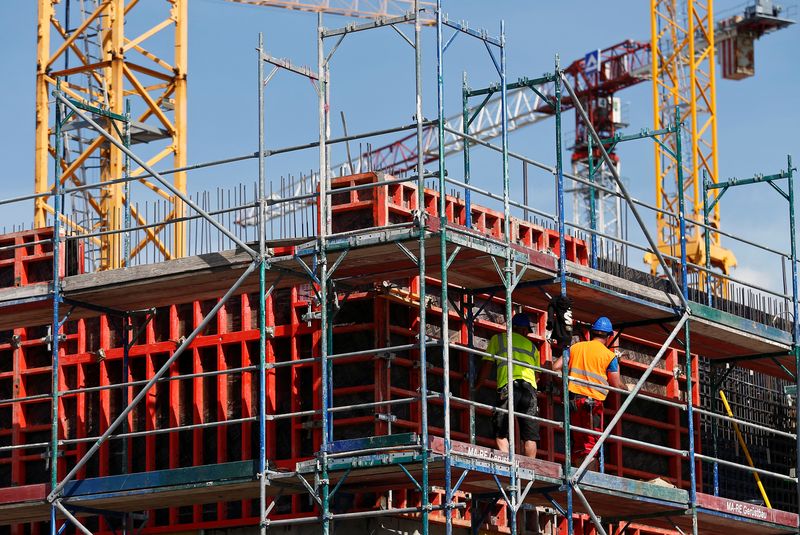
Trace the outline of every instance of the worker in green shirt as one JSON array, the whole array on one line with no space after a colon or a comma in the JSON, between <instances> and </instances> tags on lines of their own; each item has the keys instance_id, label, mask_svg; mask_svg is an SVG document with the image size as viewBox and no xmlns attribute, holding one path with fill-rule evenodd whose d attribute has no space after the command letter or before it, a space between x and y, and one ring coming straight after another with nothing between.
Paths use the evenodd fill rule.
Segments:
<instances>
[{"instance_id":1,"label":"worker in green shirt","mask_svg":"<svg viewBox=\"0 0 800 535\"><path fill-rule=\"evenodd\" d=\"M536 371L526 366L515 364L512 366L514 398L514 410L516 414L530 416L518 418L518 422L525 456L536 457L539 434L539 422L530 418L538 415ZM512 318L512 360L526 365L540 366L539 351L527 336L531 331L531 321L526 313L517 313ZM506 361L493 358L487 355L483 357L477 384L478 388L488 377L494 362L497 366L496 380L497 396L496 407L508 411L508 378ZM509 449L508 434L508 413L500 410L495 410L492 417L493 430L498 449L506 453ZM506 349L507 333L498 333L490 339L486 352L504 359L508 359Z\"/></svg>"}]
</instances>

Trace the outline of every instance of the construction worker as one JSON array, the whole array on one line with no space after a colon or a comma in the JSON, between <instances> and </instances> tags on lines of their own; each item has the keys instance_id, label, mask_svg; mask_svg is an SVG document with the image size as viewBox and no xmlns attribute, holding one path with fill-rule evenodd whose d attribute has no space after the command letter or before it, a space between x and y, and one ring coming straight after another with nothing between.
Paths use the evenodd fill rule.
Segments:
<instances>
[{"instance_id":1,"label":"construction worker","mask_svg":"<svg viewBox=\"0 0 800 535\"><path fill-rule=\"evenodd\" d=\"M618 360L614 352L607 348L613 333L613 327L610 320L604 316L599 318L591 325L591 340L573 344L568 350L569 362L570 421L573 425L597 431L603 431L603 403L608 393L606 386L625 388L621 381ZM597 441L597 435L576 432L574 434L572 453L572 465L579 466L589 454ZM564 359L560 356L553 364L553 371L561 371ZM584 381L591 384L577 383L572 379ZM588 468L597 469L594 461Z\"/></svg>"},{"instance_id":2,"label":"construction worker","mask_svg":"<svg viewBox=\"0 0 800 535\"><path fill-rule=\"evenodd\" d=\"M528 367L514 364L512 368L515 413L536 417L538 413L536 376L534 370ZM539 367L540 361L539 351L527 336L531 331L531 321L526 313L518 313L512 317L512 359L516 362ZM477 384L479 387L488 377L493 365L496 361L496 378L497 396L496 407L508 410L508 377L506 361L483 356ZM525 456L536 457L539 434L539 423L529 418L518 418L518 422ZM509 451L508 430L508 413L495 410L492 417L492 426L498 449L504 452ZM486 352L504 359L508 358L506 349L507 333L498 333L490 339Z\"/></svg>"}]
</instances>

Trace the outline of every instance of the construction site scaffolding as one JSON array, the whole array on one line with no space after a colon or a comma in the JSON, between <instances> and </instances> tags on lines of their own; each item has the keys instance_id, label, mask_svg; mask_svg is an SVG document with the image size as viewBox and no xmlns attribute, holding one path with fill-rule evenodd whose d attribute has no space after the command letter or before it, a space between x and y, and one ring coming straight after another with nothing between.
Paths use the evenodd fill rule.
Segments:
<instances>
[{"instance_id":1,"label":"construction site scaffolding","mask_svg":"<svg viewBox=\"0 0 800 535\"><path fill-rule=\"evenodd\" d=\"M435 15L439 154L436 172L425 171L423 129L433 124L423 118L422 34L425 14L419 9L403 16L332 29L323 28L320 14L317 32L317 71L298 67L269 55L258 37L258 152L163 172L155 171L129 148L130 114L119 116L74 100L58 88L54 93L56 154L63 126L71 120L82 120L197 214L182 219L203 218L250 258L240 275L203 319L143 385L124 382L110 387L123 390L126 406L60 481L59 477L59 398L82 390L62 391L58 373L60 332L74 309L82 307L123 318L126 369L128 349L137 338L130 321L133 316L152 318L153 309L121 311L64 297L62 290L63 195L79 188L64 188L55 165L53 256L53 282L47 298L52 304L52 426L50 442L42 446L49 454L51 484L48 496L51 535L60 534L60 515L86 535L91 533L76 516L87 511L71 506L64 490L107 440L145 434L126 430L129 415L242 285L258 271L259 365L213 373L257 373L259 404L257 418L258 446L255 475L258 483L261 533L274 526L318 522L326 535L337 520L418 513L423 535L429 534L431 511L443 511L448 535L453 529L454 494L475 473L496 483L495 504L499 496L510 510L509 525L512 535L518 532L516 514L534 493L543 496L566 518L570 535L577 506L588 514L597 532L606 535L609 518L598 517L584 491L591 463L608 439L640 444L684 458L689 466L688 514L693 535L698 534L697 464L721 464L798 484L797 475L779 474L696 452L694 419L696 413L798 439L795 435L701 409L693 397L693 356L690 343L694 315L707 319L716 302L710 280L721 275L704 266L687 263L686 238L688 224L705 229L706 248L713 232L732 237L709 225L708 215L728 188L766 182L789 202L790 253L759 247L791 261L792 294L769 293L791 301L791 353L795 374L781 365L799 387L798 289L792 158L783 172L712 184L704 182L705 221L686 221L683 204L676 215L632 199L606 149L613 143L650 139L677 161L679 191L683 191L679 120L663 129L601 140L556 59L553 73L513 84L515 88L527 87L552 104L555 114L555 167L509 151L505 30L497 38L445 18L439 0ZM506 411L456 396L450 389L450 350L506 364L509 398L513 400L513 367L510 350L504 358L449 340L449 275L463 254L474 248L489 257L499 279L491 294L504 293L506 347L512 347L511 318L515 310L515 290L556 284L563 297L577 276L590 280L583 285L599 289L608 282L595 269L571 272L565 248L569 234L564 205L565 178L599 191L591 172L606 165L617 188L603 193L623 198L647 243L646 247L599 231L594 217L589 228L576 228L591 237L591 268L597 268L598 238L656 255L676 299L669 317L646 320L640 325L674 324L657 353L631 390L609 389L626 397L602 433L570 425L569 382L591 383L569 377L567 364L559 374L540 366L530 366L539 374L556 376L562 381L563 417L561 421L515 414L513 402ZM333 139L330 135L330 61L342 41L352 34L390 26L415 50L415 124ZM333 349L333 312L337 297L334 276L349 254L377 244L393 244L417 268L419 313L418 343L347 352ZM258 244L248 244L165 179L162 175L253 158L258 159ZM413 350L419 359L419 390L416 396L334 407L332 392L333 361L350 357ZM312 285L319 309L313 319L320 324L320 357L267 363L266 300L284 278L298 280L303 276ZM328 149L335 144L400 131L416 131L417 148L416 175L404 178L381 179L367 185L333 189ZM310 79L316 88L319 119L319 141L293 147L267 150L264 117L266 84L279 69ZM416 183L416 211L412 222L346 232L332 231L331 196L353 189L379 188L400 181ZM380 465L392 466L407 477L406 486L419 490L420 502L417 506L345 513L331 513L331 498L353 472ZM469 89L464 81L464 132L445 124L443 56L460 34L483 42L500 82L482 89ZM687 412L688 448L677 449L611 434L630 404L637 396ZM314 460L290 472L271 469L265 449L268 420L300 415L320 417L322 441ZM333 415L353 409L419 403L419 436L408 434L335 441ZM515 418L530 418L564 431L564 463L556 485L535 486L541 475L523 466L515 448ZM266 403L266 375L278 367L310 364L319 366L321 381L319 409L268 415ZM470 439L474 445L476 408L508 412L509 454L487 458L453 447L450 412L452 403L470 407ZM512 208L555 221L559 236L555 278L525 278L530 268L512 237ZM267 163L270 156L315 148L319 151L319 190L315 193L277 200L266 194ZM316 198L318 236L284 256L268 245L266 227L270 206ZM553 174L557 194L555 215L512 199L509 168L511 158ZM591 173L588 179L563 172L561 105L568 98L588 128ZM677 340L684 345L687 401L678 403L643 394L641 390L667 350ZM469 124L481 109L467 106L470 98L483 97L483 104L498 91L501 97L502 129L500 147L469 134ZM501 154L502 197L470 183L470 146L482 146ZM486 241L469 230L473 194L502 202L505 223L500 238ZM680 221L680 252L675 256L661 254L639 209L649 209ZM280 494L306 491L318 505L315 517L269 519ZM463 138L464 181L449 177L445 167L444 134ZM438 275L440 286L440 340L429 337L426 280ZM572 431L600 435L590 455L578 466L570 466L570 435ZM447 214L447 185L464 190L466 228L453 225ZM429 402L441 403L444 423L442 451L433 451L429 434ZM429 391L427 352L437 347L442 353L443 392ZM432 462L442 462L445 503L430 504ZM649 514L620 516L615 523L662 517L678 529L673 519L685 513L677 509ZM706 306L690 300L690 275L704 273ZM426 211L426 178L437 183L435 218ZM472 304L476 294L489 293L486 287L464 288ZM471 394L475 392L475 368L471 358L468 377ZM73 240L92 239L98 232L70 235ZM127 245L131 231L129 210L123 237ZM673 135L677 149L672 153L663 139ZM412 22L413 40L399 28ZM542 94L543 85L553 86L553 98ZM1 201L5 204L39 197L35 195ZM204 375L196 374L169 376L171 381ZM127 186L135 179L126 175L117 179ZM195 426L241 423L241 419ZM133 386L142 386L130 400L127 396ZM563 492L564 506L551 496ZM469 323L474 314L471 303L465 320ZM429 257L437 257L438 266L428 266ZM174 432L188 427L180 426L156 432ZM785 179L789 187L785 192L778 184ZM264 64L275 69L265 77ZM448 28L454 33L445 41L444 31ZM592 162L592 146L600 156Z\"/></svg>"}]
</instances>

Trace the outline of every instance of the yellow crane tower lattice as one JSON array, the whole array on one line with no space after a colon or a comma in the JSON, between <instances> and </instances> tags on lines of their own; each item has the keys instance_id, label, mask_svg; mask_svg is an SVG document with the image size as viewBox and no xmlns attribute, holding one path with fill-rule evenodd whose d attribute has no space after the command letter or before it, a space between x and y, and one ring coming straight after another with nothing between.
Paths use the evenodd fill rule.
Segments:
<instances>
[{"instance_id":1,"label":"yellow crane tower lattice","mask_svg":"<svg viewBox=\"0 0 800 535\"><path fill-rule=\"evenodd\" d=\"M130 99L132 112L131 143L151 143L154 147L147 163L151 166L172 155L175 168L186 166L186 89L188 0L139 1L135 0L38 0L36 103L35 193L48 194L54 190L49 160L56 157L52 135L51 94L59 78L64 92L73 98L119 114L125 113L125 99ZM126 265L147 248L165 260L186 255L185 208L180 199L147 180L142 169L133 169L129 172L166 201L168 208L156 221L150 221L131 204L133 225L148 226L140 243L132 244L128 258L123 258L120 233L101 234L91 241L97 248L95 269L112 269ZM123 176L124 155L91 129L78 127L66 133L65 151L57 157L62 183L70 185L112 181ZM361 18L374 18L404 13L414 8L414 0L229 0L235 3L328 13ZM86 214L81 218L62 216L67 228L80 233L123 230L124 189L121 183L110 183L102 188L81 192ZM45 227L54 213L47 195L35 200L34 221L36 227ZM159 35L160 56L147 47L155 35L172 31L171 40ZM173 182L177 191L186 192L185 173L174 173ZM135 35L126 35L126 28L136 27ZM163 51L165 41L172 44L171 50ZM419 2L430 9L436 5L431 2ZM110 133L116 131L108 124Z\"/></svg>"},{"instance_id":2,"label":"yellow crane tower lattice","mask_svg":"<svg viewBox=\"0 0 800 535\"><path fill-rule=\"evenodd\" d=\"M148 162L151 166L171 155L175 168L186 165L186 126L187 0L169 0L153 3L121 0L38 0L36 93L35 192L46 194L54 190L49 162L52 156L61 167L61 183L75 186L96 182L110 182L123 176L124 155L96 132L79 124L65 132L64 152L56 156L52 137L51 94L58 78L64 91L70 97L121 115L125 113L125 100L129 98L132 112L131 131L132 143L153 143L153 152ZM95 269L112 269L125 265L146 247L151 247L167 259L182 256L186 250L185 223L173 221L184 216L184 207L179 199L145 179L143 169L131 169L131 176L142 176L141 182L169 203L170 208L160 221L149 221L131 205L131 216L135 225L156 224L145 230L141 243L131 244L130 258L123 258L120 233L104 234L91 240L99 252L94 259ZM102 188L86 190L80 196L84 210L82 217L63 217L68 229L82 233L119 230L123 228L124 189L121 183L110 183ZM46 226L53 213L46 196L35 201L34 224L38 227ZM159 56L147 48L153 37L171 31L171 54ZM174 173L174 185L181 193L186 191L185 173ZM126 21L133 17L137 22L135 35L126 35ZM169 240L163 237L168 227L173 234ZM107 124L109 132L117 131Z\"/></svg>"},{"instance_id":3,"label":"yellow crane tower lattice","mask_svg":"<svg viewBox=\"0 0 800 535\"><path fill-rule=\"evenodd\" d=\"M703 222L702 176L704 172L711 182L718 182L714 20L713 15L713 0L651 0L652 75L655 129L659 129L674 122L676 105L683 125L683 140L684 192L677 191L677 161L657 144L655 150L656 206L673 214L678 213L680 195L684 196L687 219ZM667 255L680 256L679 230L677 219L657 213L658 248ZM706 257L702 226L687 224L687 257L690 263L705 265ZM727 275L736 264L736 259L732 252L720 246L719 234L711 233L710 264ZM709 216L709 224L719 229L719 206ZM648 254L645 259L655 274L658 263L654 255Z\"/></svg>"}]
</instances>

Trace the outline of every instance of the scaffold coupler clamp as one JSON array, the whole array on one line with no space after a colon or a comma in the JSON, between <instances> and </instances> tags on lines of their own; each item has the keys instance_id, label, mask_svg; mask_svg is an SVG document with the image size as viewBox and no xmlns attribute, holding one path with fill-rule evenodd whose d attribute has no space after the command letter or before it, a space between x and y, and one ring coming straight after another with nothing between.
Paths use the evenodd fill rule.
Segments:
<instances>
[{"instance_id":1,"label":"scaffold coupler clamp","mask_svg":"<svg viewBox=\"0 0 800 535\"><path fill-rule=\"evenodd\" d=\"M673 369L673 376L675 379L679 379L679 378L684 376L686 374L681 366L675 366Z\"/></svg>"},{"instance_id":2,"label":"scaffold coupler clamp","mask_svg":"<svg viewBox=\"0 0 800 535\"><path fill-rule=\"evenodd\" d=\"M413 209L412 212L412 217L413 223L419 225L423 226L426 224L428 215L424 210L418 209Z\"/></svg>"}]
</instances>

